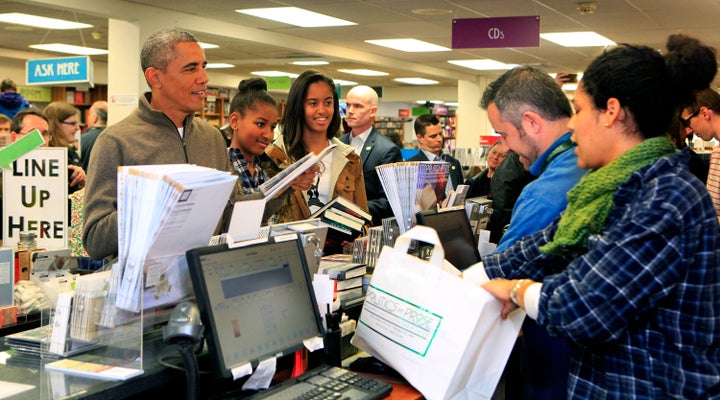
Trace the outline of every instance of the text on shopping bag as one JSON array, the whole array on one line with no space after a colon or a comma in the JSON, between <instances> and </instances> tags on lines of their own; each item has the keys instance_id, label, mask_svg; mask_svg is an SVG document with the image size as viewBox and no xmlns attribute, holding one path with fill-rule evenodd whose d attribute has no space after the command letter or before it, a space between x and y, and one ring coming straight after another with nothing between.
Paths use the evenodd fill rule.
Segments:
<instances>
[{"instance_id":1,"label":"text on shopping bag","mask_svg":"<svg viewBox=\"0 0 720 400\"><path fill-rule=\"evenodd\" d=\"M371 284L368 290L363 308L363 317L359 322L398 345L419 355L425 357L442 323L443 317L406 300L385 291Z\"/></svg>"}]
</instances>

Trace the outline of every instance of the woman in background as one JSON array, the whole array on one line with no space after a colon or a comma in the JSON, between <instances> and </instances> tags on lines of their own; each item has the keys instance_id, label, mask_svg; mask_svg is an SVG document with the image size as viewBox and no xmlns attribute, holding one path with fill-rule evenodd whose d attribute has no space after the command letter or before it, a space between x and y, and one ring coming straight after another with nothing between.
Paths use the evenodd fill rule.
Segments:
<instances>
[{"instance_id":1,"label":"woman in background","mask_svg":"<svg viewBox=\"0 0 720 400\"><path fill-rule=\"evenodd\" d=\"M309 70L302 73L293 83L288 94L287 105L281 121L282 135L266 150L266 154L281 168L291 164L311 152L318 154L332 144L336 145L333 151L320 161L323 166L311 188L306 191L295 191L278 213L278 223L308 219L316 211L333 198L341 196L367 210L368 206L360 157L354 152L353 147L340 142L337 138L341 124L337 91L332 78L313 70ZM326 255L342 251L342 242L346 244L355 238L347 236L328 236L325 249Z\"/></svg>"},{"instance_id":2,"label":"woman in background","mask_svg":"<svg viewBox=\"0 0 720 400\"><path fill-rule=\"evenodd\" d=\"M478 197L485 196L491 198L490 184L495 171L505 158L509 152L502 146L502 141L498 139L489 149L487 159L487 168L474 176L466 180L465 184L470 186L468 191L467 198Z\"/></svg>"},{"instance_id":3,"label":"woman in background","mask_svg":"<svg viewBox=\"0 0 720 400\"><path fill-rule=\"evenodd\" d=\"M63 102L52 102L44 109L44 113L48 119L50 136L49 147L63 147L67 149L68 153L68 165L70 178L69 187L69 195L85 186L86 180L86 176L85 172L81 166L81 159L75 148L71 145L75 140L76 134L80 129L80 111L69 103Z\"/></svg>"},{"instance_id":4,"label":"woman in background","mask_svg":"<svg viewBox=\"0 0 720 400\"><path fill-rule=\"evenodd\" d=\"M650 47L623 45L608 50L590 63L574 95L575 114L569 122L580 168L592 170L568 193L569 204L561 218L542 231L522 239L508 249L482 258L490 279L483 287L503 302L502 317L519 307L552 335L567 338L573 354L567 386L569 399L720 399L720 227L707 189L688 169L689 149L678 152L665 131L676 109L692 101L692 91L707 88L717 72L716 51L687 36L674 35L668 40L666 57Z\"/></svg>"}]
</instances>

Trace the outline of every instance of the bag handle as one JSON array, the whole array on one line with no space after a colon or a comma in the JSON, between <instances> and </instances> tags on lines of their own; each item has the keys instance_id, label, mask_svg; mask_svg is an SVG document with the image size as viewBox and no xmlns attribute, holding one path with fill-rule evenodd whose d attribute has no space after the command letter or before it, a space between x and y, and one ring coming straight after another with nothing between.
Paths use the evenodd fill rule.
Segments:
<instances>
[{"instance_id":1,"label":"bag handle","mask_svg":"<svg viewBox=\"0 0 720 400\"><path fill-rule=\"evenodd\" d=\"M434 248L429 263L434 266L441 268L443 267L444 254L444 250L440 242L437 232L433 228L422 225L417 225L397 237L394 247L393 248L406 254L410 246L411 240L419 240L434 245Z\"/></svg>"}]
</instances>

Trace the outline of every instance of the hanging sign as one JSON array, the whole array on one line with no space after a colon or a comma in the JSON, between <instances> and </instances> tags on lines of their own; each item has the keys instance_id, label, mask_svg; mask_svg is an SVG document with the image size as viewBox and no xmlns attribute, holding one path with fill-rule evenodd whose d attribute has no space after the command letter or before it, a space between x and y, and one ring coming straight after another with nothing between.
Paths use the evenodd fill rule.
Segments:
<instances>
[{"instance_id":1,"label":"hanging sign","mask_svg":"<svg viewBox=\"0 0 720 400\"><path fill-rule=\"evenodd\" d=\"M86 83L93 87L94 82L93 69L93 65L89 56L82 56L78 57L69 57L59 58L30 60L26 61L27 85L56 85Z\"/></svg>"},{"instance_id":2,"label":"hanging sign","mask_svg":"<svg viewBox=\"0 0 720 400\"><path fill-rule=\"evenodd\" d=\"M478 18L466 19L454 19L452 26L452 49L477 48L533 47L539 47L540 35L540 16L518 16L516 17Z\"/></svg>"}]
</instances>

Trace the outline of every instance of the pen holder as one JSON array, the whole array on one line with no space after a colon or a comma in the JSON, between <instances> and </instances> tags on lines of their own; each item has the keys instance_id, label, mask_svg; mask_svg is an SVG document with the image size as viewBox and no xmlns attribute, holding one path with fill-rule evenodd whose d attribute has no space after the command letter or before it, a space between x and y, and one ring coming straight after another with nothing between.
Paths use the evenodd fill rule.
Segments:
<instances>
[{"instance_id":1,"label":"pen holder","mask_svg":"<svg viewBox=\"0 0 720 400\"><path fill-rule=\"evenodd\" d=\"M341 332L338 328L337 330L330 330L325 333L323 338L324 342L324 362L329 365L336 366L340 367L342 362L341 353Z\"/></svg>"}]
</instances>

